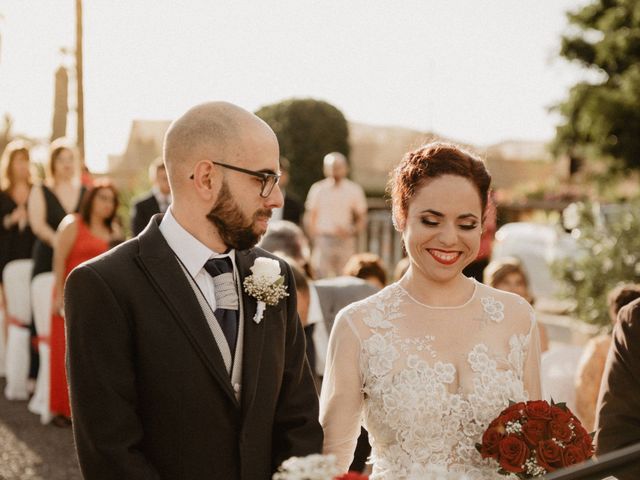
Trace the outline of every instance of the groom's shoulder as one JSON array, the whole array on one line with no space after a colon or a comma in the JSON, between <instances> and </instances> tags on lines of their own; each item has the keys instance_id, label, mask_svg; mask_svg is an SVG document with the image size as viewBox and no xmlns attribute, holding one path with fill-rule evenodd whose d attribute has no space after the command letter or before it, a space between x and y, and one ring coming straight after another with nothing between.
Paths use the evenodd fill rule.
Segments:
<instances>
[{"instance_id":1,"label":"groom's shoulder","mask_svg":"<svg viewBox=\"0 0 640 480\"><path fill-rule=\"evenodd\" d=\"M139 241L137 237L134 237L93 258L86 261L77 266L74 270L91 269L99 273L116 272L123 272L130 268L135 258L139 253Z\"/></svg>"}]
</instances>

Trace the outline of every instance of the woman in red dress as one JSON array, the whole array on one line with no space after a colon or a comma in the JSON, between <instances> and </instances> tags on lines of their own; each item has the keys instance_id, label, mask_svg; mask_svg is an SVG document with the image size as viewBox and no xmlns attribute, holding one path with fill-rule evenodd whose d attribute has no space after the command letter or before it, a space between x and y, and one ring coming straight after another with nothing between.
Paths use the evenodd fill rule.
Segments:
<instances>
[{"instance_id":1,"label":"woman in red dress","mask_svg":"<svg viewBox=\"0 0 640 480\"><path fill-rule=\"evenodd\" d=\"M66 276L78 265L107 251L112 244L122 239L121 230L116 220L116 214L118 206L118 194L114 186L108 182L96 182L94 186L85 193L79 213L67 215L60 224L57 231L53 259L53 269L55 277L55 283L52 307L52 320L50 338L51 353L50 386L50 410L55 415L54 424L61 426L69 425L71 416L65 367L66 344L63 311L63 290Z\"/></svg>"}]
</instances>

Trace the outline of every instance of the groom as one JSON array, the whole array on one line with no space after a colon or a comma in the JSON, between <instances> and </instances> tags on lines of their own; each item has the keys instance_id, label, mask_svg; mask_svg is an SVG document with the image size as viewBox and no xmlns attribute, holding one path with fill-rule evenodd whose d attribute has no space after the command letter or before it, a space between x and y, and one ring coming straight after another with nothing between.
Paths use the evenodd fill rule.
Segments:
<instances>
[{"instance_id":1,"label":"groom","mask_svg":"<svg viewBox=\"0 0 640 480\"><path fill-rule=\"evenodd\" d=\"M273 131L255 115L228 103L208 103L192 108L170 126L164 141L164 158L173 196L173 204L164 216L156 215L139 236L72 271L66 283L65 295L68 347L68 366L74 435L81 468L85 479L183 479L268 480L279 464L289 457L321 452L322 443L316 392L305 354L305 337L296 312L296 293L291 271L285 262L276 260L288 295L262 310L243 285L257 258L277 258L254 246L266 230L271 211L283 205L278 182L279 147Z\"/></svg>"}]
</instances>

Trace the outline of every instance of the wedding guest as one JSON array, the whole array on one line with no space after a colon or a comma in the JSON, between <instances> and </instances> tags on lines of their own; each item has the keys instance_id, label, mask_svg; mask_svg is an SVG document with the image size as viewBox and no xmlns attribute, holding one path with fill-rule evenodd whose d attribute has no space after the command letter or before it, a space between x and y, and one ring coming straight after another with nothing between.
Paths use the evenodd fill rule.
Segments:
<instances>
[{"instance_id":1,"label":"wedding guest","mask_svg":"<svg viewBox=\"0 0 640 480\"><path fill-rule=\"evenodd\" d=\"M517 294L526 300L530 305L534 306L535 300L530 290L528 276L520 260L514 257L505 257L500 259L490 262L483 271L483 278L485 284L497 289ZM538 325L540 337L540 349L542 354L548 350L548 337L544 325L540 323Z\"/></svg>"},{"instance_id":2,"label":"wedding guest","mask_svg":"<svg viewBox=\"0 0 640 480\"><path fill-rule=\"evenodd\" d=\"M387 274L386 269L382 260L378 255L371 253L359 253L352 256L347 262L343 271L343 275L359 278L364 280L379 290L385 287L387 283Z\"/></svg>"},{"instance_id":3,"label":"wedding guest","mask_svg":"<svg viewBox=\"0 0 640 480\"><path fill-rule=\"evenodd\" d=\"M29 149L26 143L16 139L7 145L0 161L0 287L2 282L2 272L6 264L13 260L30 258L35 238L30 228L27 210L27 202L32 186Z\"/></svg>"},{"instance_id":4,"label":"wedding guest","mask_svg":"<svg viewBox=\"0 0 640 480\"><path fill-rule=\"evenodd\" d=\"M483 272L489 263L495 234L497 229L497 210L494 199L492 194L490 194L483 222L483 229L481 237L480 249L476 258L471 264L466 267L463 272L465 276L475 278L478 282L483 282Z\"/></svg>"},{"instance_id":5,"label":"wedding guest","mask_svg":"<svg viewBox=\"0 0 640 480\"><path fill-rule=\"evenodd\" d=\"M326 178L313 184L308 193L305 205L307 230L313 244L312 265L316 278L332 277L340 275L348 259L355 253L357 236L366 227L367 205L365 194L361 186L347 178L348 166L346 156L337 152L331 152L324 157L324 172Z\"/></svg>"},{"instance_id":6,"label":"wedding guest","mask_svg":"<svg viewBox=\"0 0 640 480\"><path fill-rule=\"evenodd\" d=\"M66 347L64 318L62 314L63 308L63 295L65 279L71 271L78 265L107 251L112 245L124 239L116 218L116 214L119 202L117 189L109 182L98 180L84 195L79 213L66 216L59 225L55 244L53 260L53 270L55 277L54 295L52 305L52 319L50 335L51 358L50 363L50 411L55 415L53 423L58 426L69 426L71 415L65 366Z\"/></svg>"},{"instance_id":7,"label":"wedding guest","mask_svg":"<svg viewBox=\"0 0 640 480\"><path fill-rule=\"evenodd\" d=\"M141 197L133 200L131 219L131 230L133 236L137 236L148 224L152 216L158 213L164 213L170 205L172 200L170 187L165 166L161 158L156 158L149 168L149 178L152 184L151 190Z\"/></svg>"},{"instance_id":8,"label":"wedding guest","mask_svg":"<svg viewBox=\"0 0 640 480\"><path fill-rule=\"evenodd\" d=\"M602 384L598 399L595 437L596 455L600 455L640 442L640 297L621 309L613 330L611 346L605 364ZM637 480L640 476L640 463L636 462L632 465L617 469L614 476L619 480Z\"/></svg>"},{"instance_id":9,"label":"wedding guest","mask_svg":"<svg viewBox=\"0 0 640 480\"><path fill-rule=\"evenodd\" d=\"M583 353L579 361L575 380L576 400L576 413L588 431L592 431L595 426L596 407L606 360L612 341L611 334L604 334L589 340L585 346ZM640 296L640 284L622 284L610 291L607 297L611 324L615 325L620 309Z\"/></svg>"},{"instance_id":10,"label":"wedding guest","mask_svg":"<svg viewBox=\"0 0 640 480\"><path fill-rule=\"evenodd\" d=\"M455 145L435 142L407 153L393 172L389 187L392 200L394 224L401 233L411 264L401 280L386 287L370 297L341 310L332 329L320 403L320 418L325 434L323 453L336 455L340 470L347 471L363 421L371 439L373 474L376 478L405 479L411 474L426 474L434 465L477 478L495 478L495 469L484 461L475 449L485 429L498 413L512 402L540 399L540 360L535 315L530 305L519 296L491 288L463 275L462 270L477 257L491 178L483 162L474 155Z\"/></svg>"},{"instance_id":11,"label":"wedding guest","mask_svg":"<svg viewBox=\"0 0 640 480\"><path fill-rule=\"evenodd\" d=\"M301 225L303 213L304 213L304 206L300 200L292 193L287 190L290 178L290 163L288 159L281 156L280 159L280 165L281 177L279 185L280 185L284 199L284 203L283 207L274 209L272 216L272 221L281 221L279 220L291 221L297 225Z\"/></svg>"},{"instance_id":12,"label":"wedding guest","mask_svg":"<svg viewBox=\"0 0 640 480\"><path fill-rule=\"evenodd\" d=\"M279 185L279 148L276 136L266 123L246 110L226 102L210 102L193 107L173 122L165 134L163 155L172 191L172 203L164 215L155 215L142 233L112 250L75 268L67 278L64 298L67 340L69 381L75 443L83 476L92 479L203 479L270 480L277 466L290 457L319 453L323 436L318 420L317 393L306 357L304 337L296 309L297 295L290 267L283 261L255 246L267 228L272 209L283 205Z\"/></svg>"},{"instance_id":13,"label":"wedding guest","mask_svg":"<svg viewBox=\"0 0 640 480\"><path fill-rule=\"evenodd\" d=\"M277 252L294 261L305 273L310 280L314 277L311 269L309 260L310 254L309 242L301 228L295 223L285 220L271 222L266 233L259 243L260 247L274 254Z\"/></svg>"},{"instance_id":14,"label":"wedding guest","mask_svg":"<svg viewBox=\"0 0 640 480\"><path fill-rule=\"evenodd\" d=\"M80 165L75 149L67 139L59 138L50 144L50 155L46 170L46 177L42 184L32 187L28 201L28 216L31 227L36 237L33 248L32 256L34 263L32 274L32 278L41 273L52 271L53 246L57 229L61 221L67 214L78 212L82 196L85 190L80 181ZM31 359L30 378L36 379L39 363L39 358L36 351L32 346ZM31 325L33 339L38 337L34 321Z\"/></svg>"}]
</instances>

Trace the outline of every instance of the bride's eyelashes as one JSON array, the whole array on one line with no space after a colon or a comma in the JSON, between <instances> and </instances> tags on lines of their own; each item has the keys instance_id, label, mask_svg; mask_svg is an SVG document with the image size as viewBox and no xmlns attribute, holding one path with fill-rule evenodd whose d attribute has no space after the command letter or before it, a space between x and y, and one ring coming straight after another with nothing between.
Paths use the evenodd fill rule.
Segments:
<instances>
[{"instance_id":1,"label":"bride's eyelashes","mask_svg":"<svg viewBox=\"0 0 640 480\"><path fill-rule=\"evenodd\" d=\"M421 221L422 224L428 227L436 227L440 225L440 222L434 221L427 218L422 218ZM467 230L473 230L477 228L478 227L478 223L473 222L475 223L464 224L460 224L458 225L460 229Z\"/></svg>"}]
</instances>

